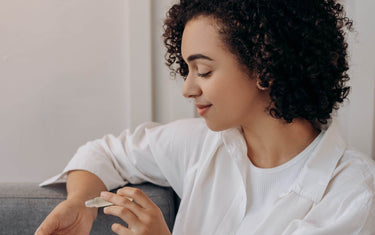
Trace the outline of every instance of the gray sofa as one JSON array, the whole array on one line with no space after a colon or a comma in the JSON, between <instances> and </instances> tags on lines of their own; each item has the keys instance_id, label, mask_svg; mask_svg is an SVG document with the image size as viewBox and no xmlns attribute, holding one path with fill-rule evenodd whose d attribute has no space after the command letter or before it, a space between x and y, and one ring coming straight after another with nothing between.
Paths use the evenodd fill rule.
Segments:
<instances>
[{"instance_id":1,"label":"gray sofa","mask_svg":"<svg viewBox=\"0 0 375 235\"><path fill-rule=\"evenodd\" d=\"M40 187L35 183L0 183L0 235L15 235L24 234L26 235L33 234L38 226L55 206L66 198L65 184L57 184L45 187ZM129 185L140 189L147 194L162 211L166 222L172 232L173 225L179 204L179 199L171 188L165 187L161 187L148 183L136 185ZM116 234L111 231L111 225L115 222L125 224L119 218L109 215L104 215L101 207L90 234L95 235Z\"/></svg>"}]
</instances>

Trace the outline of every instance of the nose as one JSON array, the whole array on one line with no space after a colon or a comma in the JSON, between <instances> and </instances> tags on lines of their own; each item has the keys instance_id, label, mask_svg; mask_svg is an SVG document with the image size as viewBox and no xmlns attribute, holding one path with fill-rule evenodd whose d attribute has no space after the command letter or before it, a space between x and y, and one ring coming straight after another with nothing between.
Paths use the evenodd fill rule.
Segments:
<instances>
[{"instance_id":1,"label":"nose","mask_svg":"<svg viewBox=\"0 0 375 235\"><path fill-rule=\"evenodd\" d=\"M202 92L198 83L197 82L195 77L194 76L190 76L190 74L188 74L182 88L182 95L187 98L191 98L195 97L200 96Z\"/></svg>"}]
</instances>

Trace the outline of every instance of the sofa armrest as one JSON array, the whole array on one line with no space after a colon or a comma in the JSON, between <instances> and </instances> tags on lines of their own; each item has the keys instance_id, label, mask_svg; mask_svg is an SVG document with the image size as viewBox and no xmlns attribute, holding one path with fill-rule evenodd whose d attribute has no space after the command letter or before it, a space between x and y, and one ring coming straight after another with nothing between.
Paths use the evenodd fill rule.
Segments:
<instances>
[{"instance_id":1,"label":"sofa armrest","mask_svg":"<svg viewBox=\"0 0 375 235\"><path fill-rule=\"evenodd\" d=\"M44 219L52 210L55 206L66 198L66 193L65 184L57 184L45 187L40 187L35 183L0 183L0 234L33 234ZM171 188L158 186L148 183L136 185L127 185L141 189L161 210L171 232L177 211L176 205L176 197L174 192ZM94 223L90 234L95 235L114 234L111 230L111 226L114 222L124 224L124 222L117 217L109 215L105 215L102 208L99 207L98 216ZM116 190L111 191L115 192Z\"/></svg>"}]
</instances>

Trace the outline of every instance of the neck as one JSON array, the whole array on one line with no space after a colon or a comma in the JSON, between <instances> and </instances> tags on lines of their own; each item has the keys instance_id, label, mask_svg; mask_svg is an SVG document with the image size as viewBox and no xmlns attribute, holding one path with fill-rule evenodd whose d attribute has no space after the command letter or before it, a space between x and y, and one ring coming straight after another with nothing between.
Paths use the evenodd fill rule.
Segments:
<instances>
[{"instance_id":1,"label":"neck","mask_svg":"<svg viewBox=\"0 0 375 235\"><path fill-rule=\"evenodd\" d=\"M272 168L280 165L290 160L296 156L301 152L316 138L320 131L314 128L311 123L303 119L295 119L292 123L288 124L281 120L270 117L261 120L254 125L241 125L247 146L247 154L251 162L256 166L262 168Z\"/></svg>"}]
</instances>

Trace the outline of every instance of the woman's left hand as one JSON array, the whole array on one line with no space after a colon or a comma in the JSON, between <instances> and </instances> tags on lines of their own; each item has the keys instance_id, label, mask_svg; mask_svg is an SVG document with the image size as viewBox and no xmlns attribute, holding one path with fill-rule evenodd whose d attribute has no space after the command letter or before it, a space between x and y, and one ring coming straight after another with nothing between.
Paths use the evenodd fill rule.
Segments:
<instances>
[{"instance_id":1,"label":"woman's left hand","mask_svg":"<svg viewBox=\"0 0 375 235\"><path fill-rule=\"evenodd\" d=\"M114 204L115 205L104 208L104 213L119 217L128 224L128 228L120 224L114 223L111 228L116 234L123 235L151 235L149 234L167 235L171 234L165 221L162 213L158 206L152 202L152 200L142 191L136 188L129 187L125 187L118 190L116 194L109 192L102 192L101 197L105 200ZM132 199L136 202L135 204Z\"/></svg>"}]
</instances>

